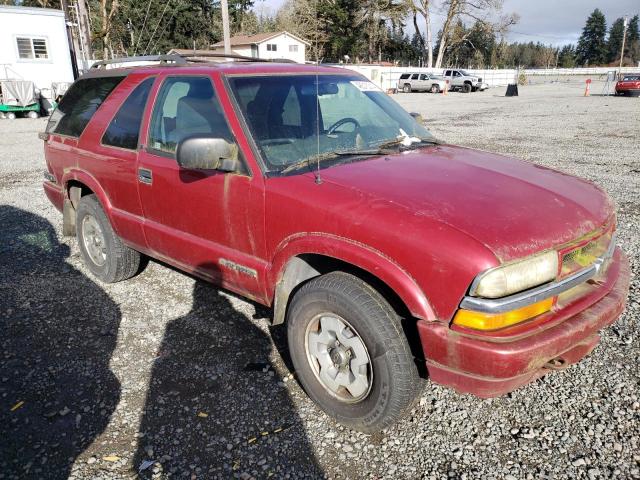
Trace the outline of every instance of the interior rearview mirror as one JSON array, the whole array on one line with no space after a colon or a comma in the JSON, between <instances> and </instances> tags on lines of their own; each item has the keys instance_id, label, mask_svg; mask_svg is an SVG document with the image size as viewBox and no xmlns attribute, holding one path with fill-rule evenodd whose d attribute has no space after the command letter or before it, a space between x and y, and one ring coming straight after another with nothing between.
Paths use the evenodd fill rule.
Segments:
<instances>
[{"instance_id":1,"label":"interior rearview mirror","mask_svg":"<svg viewBox=\"0 0 640 480\"><path fill-rule=\"evenodd\" d=\"M239 170L238 154L238 146L228 142L222 138L202 137L196 136L184 139L178 143L176 154L177 163L182 167L188 169L199 169L218 170L227 172L231 172Z\"/></svg>"}]
</instances>

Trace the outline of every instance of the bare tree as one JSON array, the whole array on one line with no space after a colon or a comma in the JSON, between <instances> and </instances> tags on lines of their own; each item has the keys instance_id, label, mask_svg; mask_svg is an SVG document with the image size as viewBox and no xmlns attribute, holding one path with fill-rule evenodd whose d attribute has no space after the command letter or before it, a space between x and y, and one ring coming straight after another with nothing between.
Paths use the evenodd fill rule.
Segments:
<instances>
[{"instance_id":1,"label":"bare tree","mask_svg":"<svg viewBox=\"0 0 640 480\"><path fill-rule=\"evenodd\" d=\"M433 64L433 52L432 33L430 21L430 12L431 0L411 0L409 5L412 12L414 28L420 40L422 51L422 57L424 61L426 52L427 63L426 66L431 68ZM422 35L418 22L418 14L421 15L425 22L426 38Z\"/></svg>"},{"instance_id":2,"label":"bare tree","mask_svg":"<svg viewBox=\"0 0 640 480\"><path fill-rule=\"evenodd\" d=\"M499 15L496 21L495 17L502 12L503 0L444 0L443 7L447 13L443 27L435 67L440 69L446 48L466 41L468 35L457 36L453 35L454 25L455 20L468 18L481 23L488 29L499 34L504 34L510 26L516 24L520 18L517 14Z\"/></svg>"}]
</instances>

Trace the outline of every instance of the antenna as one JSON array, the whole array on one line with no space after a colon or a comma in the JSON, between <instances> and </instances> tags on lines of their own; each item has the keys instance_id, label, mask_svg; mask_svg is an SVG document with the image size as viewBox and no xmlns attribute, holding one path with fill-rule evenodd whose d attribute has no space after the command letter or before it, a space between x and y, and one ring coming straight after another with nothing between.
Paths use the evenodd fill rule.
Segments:
<instances>
[{"instance_id":1,"label":"antenna","mask_svg":"<svg viewBox=\"0 0 640 480\"><path fill-rule=\"evenodd\" d=\"M318 0L315 0L315 16L316 20L315 25L315 53L316 65L315 76L316 98L316 127L317 155L316 157L317 167L314 173L315 179L315 183L318 185L322 184L322 181L320 173L320 128L319 123L320 119L319 108L319 63L318 42L319 30L318 7Z\"/></svg>"}]
</instances>

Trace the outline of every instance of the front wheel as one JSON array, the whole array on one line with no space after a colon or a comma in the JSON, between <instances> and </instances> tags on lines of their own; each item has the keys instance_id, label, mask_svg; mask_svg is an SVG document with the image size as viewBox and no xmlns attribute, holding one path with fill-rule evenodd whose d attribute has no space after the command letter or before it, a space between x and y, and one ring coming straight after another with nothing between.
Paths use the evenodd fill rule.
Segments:
<instances>
[{"instance_id":1,"label":"front wheel","mask_svg":"<svg viewBox=\"0 0 640 480\"><path fill-rule=\"evenodd\" d=\"M463 94L464 93L470 93L472 89L472 86L469 84L464 84L462 87Z\"/></svg>"},{"instance_id":2,"label":"front wheel","mask_svg":"<svg viewBox=\"0 0 640 480\"><path fill-rule=\"evenodd\" d=\"M112 283L127 279L136 274L139 268L141 257L140 253L124 245L113 229L98 200L95 195L86 195L81 198L76 213L76 234L84 262L88 269L100 280L106 283Z\"/></svg>"},{"instance_id":3,"label":"front wheel","mask_svg":"<svg viewBox=\"0 0 640 480\"><path fill-rule=\"evenodd\" d=\"M398 317L383 297L371 286L354 276L343 272L333 272L313 279L303 285L293 297L287 315L287 329L290 354L301 384L310 397L329 415L341 423L365 433L376 432L396 422L411 408L420 390L421 382Z\"/></svg>"}]
</instances>

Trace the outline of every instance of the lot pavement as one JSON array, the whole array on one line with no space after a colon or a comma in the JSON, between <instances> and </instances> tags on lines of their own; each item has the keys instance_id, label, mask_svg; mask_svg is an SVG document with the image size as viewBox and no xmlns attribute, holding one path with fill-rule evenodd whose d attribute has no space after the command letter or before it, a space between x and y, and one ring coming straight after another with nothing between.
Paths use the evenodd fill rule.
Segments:
<instances>
[{"instance_id":1,"label":"lot pavement","mask_svg":"<svg viewBox=\"0 0 640 480\"><path fill-rule=\"evenodd\" d=\"M379 435L366 436L335 425L303 393L283 360L285 339L281 328L267 328L268 311L153 261L139 277L114 285L97 284L82 264L75 239L61 237L61 216L48 202L41 191L42 146L35 133L44 128L45 120L0 121L0 438L0 478L134 478L142 465L141 478L284 478L584 478L640 478L640 344L637 323L640 306L640 156L640 98L583 97L580 83L522 87L518 98L504 98L502 88L466 95L399 94L394 97L408 110L421 112L432 131L444 141L516 156L592 180L610 193L618 205L619 243L631 259L634 277L627 312L604 334L601 345L582 362L499 399L482 400L428 384L419 403L406 420Z\"/></svg>"}]
</instances>

